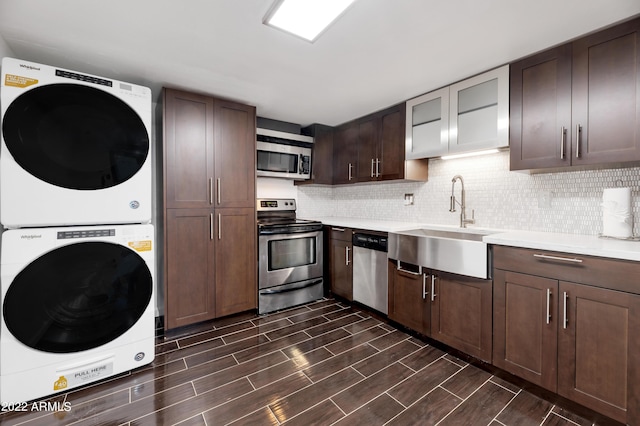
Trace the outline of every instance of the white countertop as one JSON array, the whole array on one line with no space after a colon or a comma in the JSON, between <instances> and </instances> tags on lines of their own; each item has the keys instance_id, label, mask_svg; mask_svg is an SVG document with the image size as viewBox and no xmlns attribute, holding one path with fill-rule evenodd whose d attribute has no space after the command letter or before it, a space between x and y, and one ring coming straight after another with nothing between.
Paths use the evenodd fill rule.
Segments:
<instances>
[{"instance_id":1,"label":"white countertop","mask_svg":"<svg viewBox=\"0 0 640 426\"><path fill-rule=\"evenodd\" d=\"M561 252L636 261L640 261L640 241L628 241L611 239L594 236L526 231L505 231L505 232L493 234L483 237L483 241L489 244L501 245L517 247Z\"/></svg>"},{"instance_id":2,"label":"white countertop","mask_svg":"<svg viewBox=\"0 0 640 426\"><path fill-rule=\"evenodd\" d=\"M424 224L418 223L397 221L383 220L336 217L303 217L300 219L310 219L319 221L326 225L347 228L353 228L383 232L394 232L422 227L424 226Z\"/></svg>"},{"instance_id":3,"label":"white countertop","mask_svg":"<svg viewBox=\"0 0 640 426\"><path fill-rule=\"evenodd\" d=\"M636 261L640 261L640 241L627 241L603 238L594 236L528 231L502 230L469 227L463 229L456 226L438 225L425 223L338 217L314 217L309 219L321 221L324 225L387 232L399 232L410 229L423 228L453 231L486 233L489 231L493 233L483 237L483 241L489 244L544 250Z\"/></svg>"}]
</instances>

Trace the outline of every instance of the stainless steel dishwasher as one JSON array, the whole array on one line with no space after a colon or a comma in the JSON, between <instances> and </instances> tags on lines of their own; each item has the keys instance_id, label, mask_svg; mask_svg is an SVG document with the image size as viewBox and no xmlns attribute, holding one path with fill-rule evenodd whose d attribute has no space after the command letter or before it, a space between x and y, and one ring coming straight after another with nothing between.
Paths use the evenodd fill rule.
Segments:
<instances>
[{"instance_id":1,"label":"stainless steel dishwasher","mask_svg":"<svg viewBox=\"0 0 640 426\"><path fill-rule=\"evenodd\" d=\"M353 246L353 300L363 304L385 314L388 312L387 236L358 232L353 234L352 240Z\"/></svg>"}]
</instances>

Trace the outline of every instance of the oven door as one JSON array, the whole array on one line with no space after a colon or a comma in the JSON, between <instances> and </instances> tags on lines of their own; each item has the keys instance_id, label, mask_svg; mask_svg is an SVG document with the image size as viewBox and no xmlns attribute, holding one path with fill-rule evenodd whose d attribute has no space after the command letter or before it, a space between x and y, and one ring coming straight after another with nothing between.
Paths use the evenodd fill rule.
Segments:
<instances>
[{"instance_id":1,"label":"oven door","mask_svg":"<svg viewBox=\"0 0 640 426\"><path fill-rule=\"evenodd\" d=\"M259 288L263 289L275 286L297 282L323 276L323 231L313 231L315 232L285 234L259 235Z\"/></svg>"}]
</instances>

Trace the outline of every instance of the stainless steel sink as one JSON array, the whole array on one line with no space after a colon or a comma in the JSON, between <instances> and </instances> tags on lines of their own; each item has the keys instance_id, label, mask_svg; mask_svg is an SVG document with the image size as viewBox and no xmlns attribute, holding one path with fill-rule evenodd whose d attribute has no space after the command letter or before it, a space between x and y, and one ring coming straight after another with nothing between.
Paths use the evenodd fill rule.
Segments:
<instances>
[{"instance_id":1,"label":"stainless steel sink","mask_svg":"<svg viewBox=\"0 0 640 426\"><path fill-rule=\"evenodd\" d=\"M486 243L482 242L482 237L493 232L478 230L471 232L467 229L459 231L438 230L422 228L408 230L389 233L388 242L388 258L432 269L485 279L490 276L490 269L488 247Z\"/></svg>"},{"instance_id":2,"label":"stainless steel sink","mask_svg":"<svg viewBox=\"0 0 640 426\"><path fill-rule=\"evenodd\" d=\"M466 232L448 231L419 228L405 231L398 232L401 234L430 237L437 238L446 238L458 240L478 241L482 241L483 235L488 235L491 233L472 233Z\"/></svg>"}]
</instances>

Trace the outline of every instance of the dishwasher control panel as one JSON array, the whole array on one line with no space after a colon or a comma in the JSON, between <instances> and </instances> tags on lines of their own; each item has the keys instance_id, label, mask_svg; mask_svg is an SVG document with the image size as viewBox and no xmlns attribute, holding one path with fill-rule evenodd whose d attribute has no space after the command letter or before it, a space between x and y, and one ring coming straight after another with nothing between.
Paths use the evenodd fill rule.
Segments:
<instances>
[{"instance_id":1,"label":"dishwasher control panel","mask_svg":"<svg viewBox=\"0 0 640 426\"><path fill-rule=\"evenodd\" d=\"M357 232L353 234L352 241L353 245L357 247L361 247L374 250L380 251L387 252L387 237L379 235L364 233L359 233Z\"/></svg>"}]
</instances>

